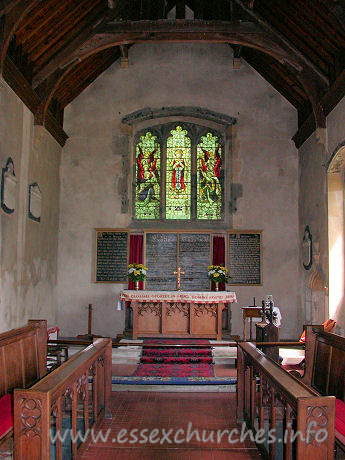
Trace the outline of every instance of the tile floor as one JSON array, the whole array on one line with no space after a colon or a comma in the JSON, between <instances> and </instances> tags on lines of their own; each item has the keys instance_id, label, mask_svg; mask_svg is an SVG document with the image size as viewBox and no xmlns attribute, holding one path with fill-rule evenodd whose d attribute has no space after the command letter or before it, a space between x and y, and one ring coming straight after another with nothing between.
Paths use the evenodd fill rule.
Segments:
<instances>
[{"instance_id":1,"label":"tile floor","mask_svg":"<svg viewBox=\"0 0 345 460\"><path fill-rule=\"evenodd\" d=\"M194 460L257 459L261 458L253 442L248 439L241 443L229 444L226 433L218 444L217 439L217 430L231 430L235 428L240 429L236 422L236 393L166 393L134 392L112 392L112 419L105 419L101 427L104 436L109 432L106 442L91 442L81 459L85 460L96 459L108 460L112 459L131 460L139 459L144 460ZM145 438L137 434L144 430L143 435L151 434L153 440L158 439L157 443L142 442ZM199 440L195 432L187 441L188 424L191 424L190 432L198 430ZM123 428L127 430L121 439L120 432ZM133 435L137 436L137 440L128 434L134 429ZM202 442L203 430L205 438L209 438L207 442ZM170 439L164 439L163 429ZM212 431L214 443L211 441ZM126 438L126 442L118 442ZM154 434L153 429L159 430ZM179 429L183 430L176 435ZM175 435L177 442L173 441Z\"/></svg>"}]
</instances>

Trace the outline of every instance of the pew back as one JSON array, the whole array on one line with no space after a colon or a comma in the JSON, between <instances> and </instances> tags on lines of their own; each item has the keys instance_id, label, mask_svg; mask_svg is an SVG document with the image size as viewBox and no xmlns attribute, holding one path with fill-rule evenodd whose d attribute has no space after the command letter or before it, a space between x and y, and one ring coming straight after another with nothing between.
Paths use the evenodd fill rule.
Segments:
<instances>
[{"instance_id":1,"label":"pew back","mask_svg":"<svg viewBox=\"0 0 345 460\"><path fill-rule=\"evenodd\" d=\"M245 421L255 434L262 430L267 434L270 430L277 435L276 442L266 443L258 443L258 447L265 458L275 459L318 460L334 459L334 428L335 398L331 396L321 396L314 390L284 371L279 365L268 358L251 343L241 341L238 345L237 391L237 422ZM309 427L312 422L316 431L321 429L327 431L327 437L315 443L308 435ZM301 435L295 437L296 432Z\"/></svg>"},{"instance_id":2,"label":"pew back","mask_svg":"<svg viewBox=\"0 0 345 460\"><path fill-rule=\"evenodd\" d=\"M302 381L316 390L323 395L331 395L344 401L345 393L344 389L345 377L345 338L331 333L325 332L319 327L307 326L306 357L306 369Z\"/></svg>"},{"instance_id":3,"label":"pew back","mask_svg":"<svg viewBox=\"0 0 345 460\"><path fill-rule=\"evenodd\" d=\"M91 437L85 435L91 429L97 430L103 418L111 416L111 390L112 342L110 338L100 338L65 362L29 389L15 389L14 394L14 434L15 458L22 459L40 460L80 458L87 445L91 441ZM90 438L80 444L72 441L71 430L75 440L78 433ZM51 430L65 439L58 438L53 443L50 437Z\"/></svg>"},{"instance_id":4,"label":"pew back","mask_svg":"<svg viewBox=\"0 0 345 460\"><path fill-rule=\"evenodd\" d=\"M41 378L46 374L47 328L45 320L30 320L26 326L8 331L0 334L0 397L16 388L24 388L29 386Z\"/></svg>"}]
</instances>

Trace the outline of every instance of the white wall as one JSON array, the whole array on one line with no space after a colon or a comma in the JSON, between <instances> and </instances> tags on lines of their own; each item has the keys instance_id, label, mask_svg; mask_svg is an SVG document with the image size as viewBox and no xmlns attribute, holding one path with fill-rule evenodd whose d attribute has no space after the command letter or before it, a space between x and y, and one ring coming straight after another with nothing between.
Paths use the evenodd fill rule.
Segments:
<instances>
[{"instance_id":1,"label":"white wall","mask_svg":"<svg viewBox=\"0 0 345 460\"><path fill-rule=\"evenodd\" d=\"M73 335L87 332L87 304L94 303L94 332L114 336L124 329L124 313L115 310L119 292L126 285L93 283L94 227L127 228L131 223L131 214L122 214L118 188L122 173L122 156L131 152L129 129L121 124L121 118L127 114L145 107L198 106L236 117L238 122L233 131L233 182L243 185L243 197L237 201L238 212L233 216L233 228L263 230L263 269L264 285L260 287L235 287L239 302L232 307L233 334L242 334L242 306L251 305L254 295L259 302L267 293L273 295L284 316L283 337L298 336L300 314L298 208L298 156L291 138L296 130L296 111L267 83L255 71L245 64L238 70L232 70L232 52L228 45L161 44L157 45L136 45L129 50L129 69L121 69L118 62L105 72L66 109L64 127L69 137L62 154L61 177L58 288L59 308L58 321L64 335ZM228 189L225 198L230 199Z\"/></svg>"},{"instance_id":2,"label":"white wall","mask_svg":"<svg viewBox=\"0 0 345 460\"><path fill-rule=\"evenodd\" d=\"M32 114L4 81L0 81L0 159L1 169L5 166L8 157L13 158L16 176L18 180L17 187L16 207L13 214L7 214L0 209L0 332L25 324L28 319L47 319L49 323L55 323L57 306L56 297L57 245L59 202L59 170L60 146L43 127L34 127ZM39 184L43 197L41 223L34 222L28 218L28 185L34 182Z\"/></svg>"},{"instance_id":3,"label":"white wall","mask_svg":"<svg viewBox=\"0 0 345 460\"><path fill-rule=\"evenodd\" d=\"M345 99L343 99L329 115L327 118L327 143L326 147L318 143L315 133L304 143L300 149L300 238L302 238L305 225L309 225L313 236L314 248L316 243L319 243L320 261L320 271L327 287L329 284L328 247L328 208L327 185L327 166L332 156L336 151L339 145L345 143ZM320 321L329 317L328 306L328 295L319 301L319 306L314 304L313 309L314 316ZM345 329L345 316L344 307L338 309L335 319L339 322L337 332L343 334ZM304 304L306 289L310 273L302 269L301 272L301 290L303 294L302 304ZM316 307L321 311L315 312ZM308 320L304 315L303 321ZM323 312L322 309L321 302L323 302Z\"/></svg>"}]
</instances>

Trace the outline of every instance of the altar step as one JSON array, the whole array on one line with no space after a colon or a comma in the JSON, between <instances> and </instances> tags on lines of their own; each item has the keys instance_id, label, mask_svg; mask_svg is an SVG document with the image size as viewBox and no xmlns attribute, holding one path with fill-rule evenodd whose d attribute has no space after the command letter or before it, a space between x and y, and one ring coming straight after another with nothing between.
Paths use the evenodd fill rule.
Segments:
<instances>
[{"instance_id":1,"label":"altar step","mask_svg":"<svg viewBox=\"0 0 345 460\"><path fill-rule=\"evenodd\" d=\"M120 344L122 340L122 342L131 343L131 345L125 347L113 348L112 359L113 364L139 364L141 355L143 340L121 339ZM213 361L215 365L225 364L229 364L233 365L234 361L237 357L237 347L223 347L218 345L222 343L231 343L235 344L235 342L230 340L226 340L220 341L210 340L210 344L212 349ZM212 344L217 344L217 347L212 347Z\"/></svg>"},{"instance_id":2,"label":"altar step","mask_svg":"<svg viewBox=\"0 0 345 460\"><path fill-rule=\"evenodd\" d=\"M201 385L196 384L190 385L175 385L171 384L167 385L153 384L152 385L148 384L135 384L137 385L122 383L112 383L112 391L118 392L121 391L127 392L131 391L152 392L165 392L170 393L174 392L189 393L198 393L202 392L217 393L219 392L224 393L236 393L236 382L234 382L230 384L215 384L209 385L205 384Z\"/></svg>"}]
</instances>

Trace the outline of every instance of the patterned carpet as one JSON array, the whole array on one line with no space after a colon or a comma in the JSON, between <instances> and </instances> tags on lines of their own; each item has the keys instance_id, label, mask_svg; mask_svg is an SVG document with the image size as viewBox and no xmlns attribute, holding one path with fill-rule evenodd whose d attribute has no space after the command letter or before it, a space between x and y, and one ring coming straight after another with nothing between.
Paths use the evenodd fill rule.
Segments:
<instances>
[{"instance_id":1,"label":"patterned carpet","mask_svg":"<svg viewBox=\"0 0 345 460\"><path fill-rule=\"evenodd\" d=\"M133 375L137 377L173 377L181 378L194 377L198 378L207 377L205 378L214 377L214 371L212 351L210 344L208 340L191 339L145 339L140 362L138 367ZM158 347L150 347L150 345L161 345ZM174 344L182 346L171 347ZM203 348L199 348L202 344Z\"/></svg>"}]
</instances>

